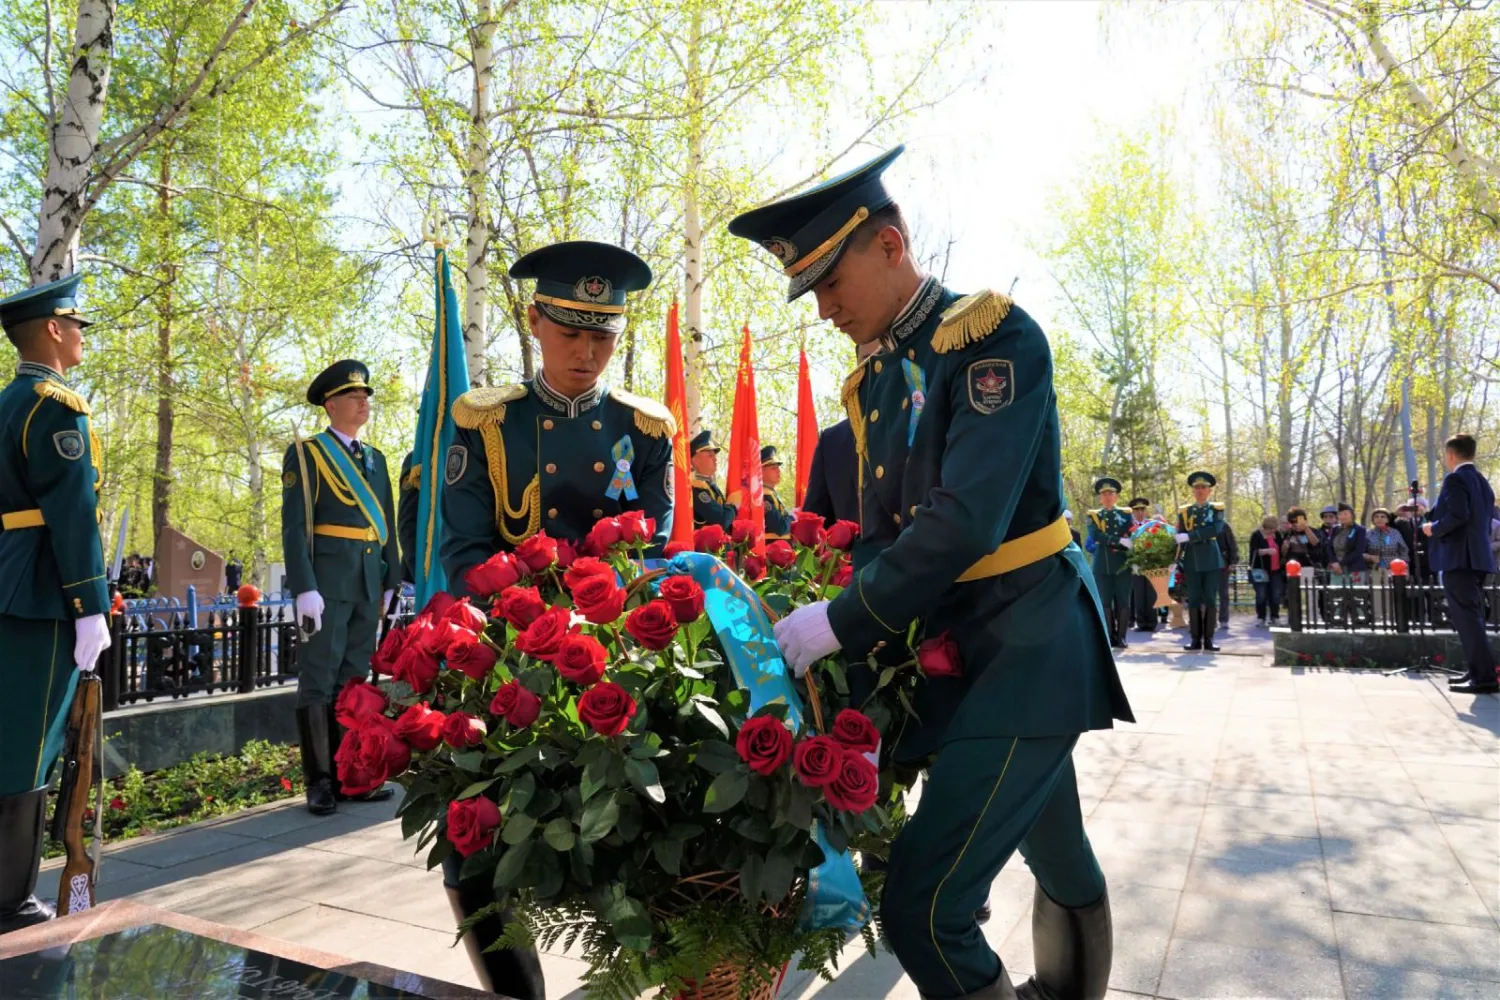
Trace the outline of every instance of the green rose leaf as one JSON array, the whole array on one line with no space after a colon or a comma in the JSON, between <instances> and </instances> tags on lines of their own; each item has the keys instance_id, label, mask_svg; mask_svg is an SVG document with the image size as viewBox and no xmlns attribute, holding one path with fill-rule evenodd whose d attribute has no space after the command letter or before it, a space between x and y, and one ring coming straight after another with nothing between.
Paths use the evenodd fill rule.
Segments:
<instances>
[{"instance_id":1,"label":"green rose leaf","mask_svg":"<svg viewBox=\"0 0 1500 1000\"><path fill-rule=\"evenodd\" d=\"M650 799L659 804L665 803L666 797L656 765L649 760L629 759L626 765L626 770L630 780L638 788Z\"/></svg>"},{"instance_id":2,"label":"green rose leaf","mask_svg":"<svg viewBox=\"0 0 1500 1000\"><path fill-rule=\"evenodd\" d=\"M620 812L618 804L613 795L596 798L587 803L584 809L580 825L580 838L584 844L591 844L604 838L611 832L618 820Z\"/></svg>"},{"instance_id":3,"label":"green rose leaf","mask_svg":"<svg viewBox=\"0 0 1500 1000\"><path fill-rule=\"evenodd\" d=\"M513 812L505 821L502 833L503 842L510 845L518 844L528 839L534 831L537 824L534 818L524 813Z\"/></svg>"},{"instance_id":4,"label":"green rose leaf","mask_svg":"<svg viewBox=\"0 0 1500 1000\"><path fill-rule=\"evenodd\" d=\"M704 804L705 811L709 813L721 813L733 807L743 799L749 787L749 776L741 770L736 769L719 774L711 784L706 792Z\"/></svg>"},{"instance_id":5,"label":"green rose leaf","mask_svg":"<svg viewBox=\"0 0 1500 1000\"><path fill-rule=\"evenodd\" d=\"M558 852L565 852L571 850L577 840L571 822L565 817L557 817L547 824L543 832L544 839L548 845Z\"/></svg>"},{"instance_id":6,"label":"green rose leaf","mask_svg":"<svg viewBox=\"0 0 1500 1000\"><path fill-rule=\"evenodd\" d=\"M508 848L496 866L493 882L494 890L507 893L517 887L525 868L532 849L532 841L525 840Z\"/></svg>"}]
</instances>

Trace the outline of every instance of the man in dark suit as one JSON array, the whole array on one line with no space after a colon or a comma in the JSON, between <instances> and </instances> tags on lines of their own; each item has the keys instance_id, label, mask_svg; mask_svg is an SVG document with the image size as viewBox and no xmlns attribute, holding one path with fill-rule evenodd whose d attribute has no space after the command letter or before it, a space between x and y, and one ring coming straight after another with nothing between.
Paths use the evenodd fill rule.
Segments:
<instances>
[{"instance_id":1,"label":"man in dark suit","mask_svg":"<svg viewBox=\"0 0 1500 1000\"><path fill-rule=\"evenodd\" d=\"M846 419L820 433L812 460L802 509L821 515L829 527L837 520L859 521L858 491L855 442L850 422Z\"/></svg>"},{"instance_id":2,"label":"man in dark suit","mask_svg":"<svg viewBox=\"0 0 1500 1000\"><path fill-rule=\"evenodd\" d=\"M1450 621L1458 634L1465 656L1468 674L1450 684L1451 692L1466 694L1494 693L1500 690L1495 671L1495 661L1488 644L1483 611L1483 582L1486 575L1497 570L1489 544L1490 517L1495 503L1493 489L1474 465L1476 446L1473 436L1459 433L1445 443L1444 464L1448 469L1438 501L1422 531L1430 537L1429 554L1432 569L1439 572L1447 601Z\"/></svg>"}]
</instances>

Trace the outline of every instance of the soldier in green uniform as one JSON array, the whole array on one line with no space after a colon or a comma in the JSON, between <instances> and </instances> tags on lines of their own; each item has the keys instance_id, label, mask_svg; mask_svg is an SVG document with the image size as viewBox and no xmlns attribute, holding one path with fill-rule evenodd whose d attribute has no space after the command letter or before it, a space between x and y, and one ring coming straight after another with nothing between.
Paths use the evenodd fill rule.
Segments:
<instances>
[{"instance_id":1,"label":"soldier in green uniform","mask_svg":"<svg viewBox=\"0 0 1500 1000\"><path fill-rule=\"evenodd\" d=\"M325 409L331 426L306 441L298 439L286 451L283 464L282 537L287 586L294 593L297 616L307 637L300 648L297 715L308 810L320 816L334 812L338 800L384 801L393 791L383 788L358 797L344 796L337 782L333 758L343 734L334 717L334 700L348 680L368 677L381 615L386 613L401 574L391 483L384 455L357 437L369 417L371 390L368 367L356 360L340 360L315 377L305 396L311 405Z\"/></svg>"},{"instance_id":2,"label":"soldier in green uniform","mask_svg":"<svg viewBox=\"0 0 1500 1000\"><path fill-rule=\"evenodd\" d=\"M1154 588L1149 579L1142 575L1135 573L1132 585L1132 601L1135 630L1150 633L1155 631L1159 612L1154 606L1155 597ZM1151 502L1148 498L1136 497L1130 501L1132 519L1131 532L1137 530L1150 519Z\"/></svg>"},{"instance_id":3,"label":"soldier in green uniform","mask_svg":"<svg viewBox=\"0 0 1500 1000\"><path fill-rule=\"evenodd\" d=\"M1195 498L1194 503L1180 506L1177 520L1177 540L1181 546L1180 560L1185 583L1192 640L1184 649L1191 651L1219 651L1213 640L1221 571L1225 564L1219 538L1226 525L1222 504L1210 500L1217 480L1209 471L1191 473L1187 481Z\"/></svg>"},{"instance_id":4,"label":"soldier in green uniform","mask_svg":"<svg viewBox=\"0 0 1500 1000\"><path fill-rule=\"evenodd\" d=\"M1018 848L1038 880L1033 917L1036 977L1021 989L1026 996L1102 997L1108 978L1112 939L1105 881L1084 832L1071 753L1080 733L1133 718L1115 670L1092 574L1064 521L1058 420L1049 342L1035 321L1003 295L988 290L962 298L922 272L910 251L909 229L879 177L901 148L804 193L733 219L730 232L757 241L776 257L791 282L791 299L813 290L820 314L859 344L881 344L845 382L842 396L856 440L862 529L853 582L836 599L799 608L777 625L780 646L794 674L840 650L854 661L896 650L915 619L930 637L947 631L961 653L961 676L929 678L893 753L897 762L930 766L920 803L892 847L881 906L885 937L924 998L1008 998L1018 995L975 920L994 877Z\"/></svg>"},{"instance_id":5,"label":"soldier in green uniform","mask_svg":"<svg viewBox=\"0 0 1500 1000\"><path fill-rule=\"evenodd\" d=\"M728 502L723 491L716 482L718 455L721 449L714 441L710 430L705 430L694 436L690 444L691 466L690 484L693 491L694 529L710 524L718 525L726 530L730 529L737 512L736 506Z\"/></svg>"},{"instance_id":6,"label":"soldier in green uniform","mask_svg":"<svg viewBox=\"0 0 1500 1000\"><path fill-rule=\"evenodd\" d=\"M779 496L776 489L780 485L782 474L782 464L775 446L766 446L761 449L762 475L765 515L765 535L768 540L787 539L789 535L792 519L791 512Z\"/></svg>"},{"instance_id":7,"label":"soldier in green uniform","mask_svg":"<svg viewBox=\"0 0 1500 1000\"><path fill-rule=\"evenodd\" d=\"M0 663L4 705L0 712L0 934L53 918L53 909L33 896L44 839L46 788L63 745L68 714L79 671L92 672L100 653L110 645L107 584L97 520L100 450L89 424L90 407L63 375L82 361L84 320L75 301L80 274L29 289L0 301L0 323L21 357L14 380L0 392L0 563L0 641L6 652Z\"/></svg>"},{"instance_id":8,"label":"soldier in green uniform","mask_svg":"<svg viewBox=\"0 0 1500 1000\"><path fill-rule=\"evenodd\" d=\"M445 459L441 558L453 593L467 595L466 573L497 552L512 550L539 532L578 544L601 518L637 510L656 521L655 544L664 546L672 531L672 440L675 424L665 405L604 385L603 376L625 324L626 293L648 288L652 274L645 262L625 249L597 242L573 241L531 251L510 267L509 276L537 282L526 317L541 353L541 370L532 380L504 387L471 389L452 404L457 431ZM544 1000L545 983L535 951L481 951L476 942L498 939L510 917L504 911L481 921L464 939L482 986L517 1000ZM460 880L460 860L455 854L444 862L444 879L456 917L461 919L494 902L492 872Z\"/></svg>"},{"instance_id":9,"label":"soldier in green uniform","mask_svg":"<svg viewBox=\"0 0 1500 1000\"><path fill-rule=\"evenodd\" d=\"M1092 544L1094 582L1102 600L1113 648L1125 648L1130 612L1130 589L1132 574L1126 559L1132 542L1129 534L1135 524L1129 511L1116 507L1122 485L1113 477L1101 477L1093 485L1102 507L1089 512L1088 538Z\"/></svg>"}]
</instances>

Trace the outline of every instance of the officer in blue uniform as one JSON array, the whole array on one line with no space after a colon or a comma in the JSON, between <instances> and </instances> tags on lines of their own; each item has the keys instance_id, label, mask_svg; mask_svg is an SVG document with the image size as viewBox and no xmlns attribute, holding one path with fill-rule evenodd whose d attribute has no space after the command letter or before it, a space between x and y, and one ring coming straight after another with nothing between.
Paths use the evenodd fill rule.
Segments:
<instances>
[{"instance_id":1,"label":"officer in blue uniform","mask_svg":"<svg viewBox=\"0 0 1500 1000\"><path fill-rule=\"evenodd\" d=\"M807 487L802 509L822 516L826 526L830 527L838 520L858 521L858 505L855 443L850 423L846 418L821 432L812 458Z\"/></svg>"},{"instance_id":2,"label":"officer in blue uniform","mask_svg":"<svg viewBox=\"0 0 1500 1000\"><path fill-rule=\"evenodd\" d=\"M1180 506L1177 521L1177 540L1181 546L1180 559L1187 599L1192 641L1183 648L1190 651L1219 651L1213 641L1220 576L1225 563L1219 539L1226 526L1222 504L1210 500L1217 480L1210 472L1198 471L1189 475L1187 482L1194 495L1194 503Z\"/></svg>"},{"instance_id":3,"label":"officer in blue uniform","mask_svg":"<svg viewBox=\"0 0 1500 1000\"><path fill-rule=\"evenodd\" d=\"M287 584L295 595L298 619L308 634L300 649L297 715L308 810L319 816L333 813L339 800L384 801L395 793L385 787L353 798L342 794L333 761L343 733L335 718L334 701L349 680L368 677L381 615L387 611L401 572L392 489L384 454L358 437L368 419L372 392L367 365L350 358L331 364L312 381L305 395L310 405L324 409L331 425L309 439L295 441L286 451L283 464L282 538Z\"/></svg>"},{"instance_id":4,"label":"officer in blue uniform","mask_svg":"<svg viewBox=\"0 0 1500 1000\"><path fill-rule=\"evenodd\" d=\"M637 510L656 521L655 545L663 546L672 534L672 440L676 424L664 405L605 385L603 376L626 322L626 294L648 288L652 273L644 261L623 248L590 241L572 241L531 251L509 268L511 278L536 280L526 319L541 351L541 371L529 381L498 387L471 389L452 404L457 433L445 457L443 508L445 531L440 550L452 593L469 595L464 574L499 551L510 551L538 533L579 543L601 518ZM516 1000L544 1000L545 985L538 956L531 950L480 951L483 945L499 938L511 916L505 911L482 920L464 940L484 988ZM458 920L494 902L492 871L461 879L460 859L454 854L444 863L444 882Z\"/></svg>"},{"instance_id":5,"label":"officer in blue uniform","mask_svg":"<svg viewBox=\"0 0 1500 1000\"><path fill-rule=\"evenodd\" d=\"M782 463L774 446L766 446L761 449L762 475L765 516L765 535L768 540L785 539L789 537L792 514L777 492L782 476Z\"/></svg>"},{"instance_id":6,"label":"officer in blue uniform","mask_svg":"<svg viewBox=\"0 0 1500 1000\"><path fill-rule=\"evenodd\" d=\"M1132 543L1129 534L1133 526L1133 518L1129 512L1116 506L1122 486L1117 479L1105 476L1095 481L1094 488L1102 507L1089 512L1088 537L1093 555L1094 580L1103 604L1113 648L1126 648L1126 632L1129 626L1131 570L1126 560Z\"/></svg>"},{"instance_id":7,"label":"officer in blue uniform","mask_svg":"<svg viewBox=\"0 0 1500 1000\"><path fill-rule=\"evenodd\" d=\"M729 530L737 513L737 507L727 501L725 494L716 481L718 455L721 450L713 439L711 431L705 430L693 437L690 446L692 468L690 482L693 493L694 529L713 524Z\"/></svg>"},{"instance_id":8,"label":"officer in blue uniform","mask_svg":"<svg viewBox=\"0 0 1500 1000\"><path fill-rule=\"evenodd\" d=\"M921 271L910 251L909 229L880 178L899 148L807 192L739 216L729 230L768 249L790 280L790 299L813 291L820 313L858 344L880 343L846 381L841 395L854 433L863 532L854 552L855 580L837 598L793 611L776 629L782 650L794 673L838 651L855 660L896 650L914 620L931 636L948 631L960 649L963 676L928 680L892 755L898 762L930 766L920 803L892 847L881 907L886 939L924 998L1010 998L1018 994L975 921L993 879L1018 848L1038 879L1033 918L1036 977L1021 989L1028 996L1103 996L1108 979L1112 939L1105 881L1084 834L1071 753L1080 733L1132 718L1112 657L1091 571L1064 521L1059 428L1049 343L1034 319L993 290L961 297Z\"/></svg>"},{"instance_id":9,"label":"officer in blue uniform","mask_svg":"<svg viewBox=\"0 0 1500 1000\"><path fill-rule=\"evenodd\" d=\"M84 320L75 297L81 274L28 289L0 301L0 323L21 357L14 378L0 393L0 572L0 689L5 693L0 715L0 934L53 918L53 909L33 896L43 844L47 786L63 745L67 719L79 672L92 672L100 654L110 645L107 584L97 518L100 448L89 424L90 406L64 376L82 361Z\"/></svg>"}]
</instances>

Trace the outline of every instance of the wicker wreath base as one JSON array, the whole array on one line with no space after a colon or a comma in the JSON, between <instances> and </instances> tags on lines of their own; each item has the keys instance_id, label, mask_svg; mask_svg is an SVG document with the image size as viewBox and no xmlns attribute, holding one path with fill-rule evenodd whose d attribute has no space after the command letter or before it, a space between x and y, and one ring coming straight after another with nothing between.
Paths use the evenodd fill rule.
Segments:
<instances>
[{"instance_id":1,"label":"wicker wreath base","mask_svg":"<svg viewBox=\"0 0 1500 1000\"><path fill-rule=\"evenodd\" d=\"M693 988L680 993L675 1000L741 1000L741 971L736 965L726 964L715 968L699 982L692 984ZM748 994L749 1000L772 1000L775 993L775 985L762 983L751 989Z\"/></svg>"},{"instance_id":2,"label":"wicker wreath base","mask_svg":"<svg viewBox=\"0 0 1500 1000\"><path fill-rule=\"evenodd\" d=\"M670 895L655 902L651 908L658 918L667 918L691 906L708 900L728 902L739 897L739 878L737 872L711 871L683 877ZM729 962L716 965L701 980L691 983L672 1000L741 1000L741 983L746 971L740 963ZM748 1000L774 1000L776 985L762 982L755 985L747 993ZM762 902L760 911L772 917L778 916L780 908Z\"/></svg>"}]
</instances>

